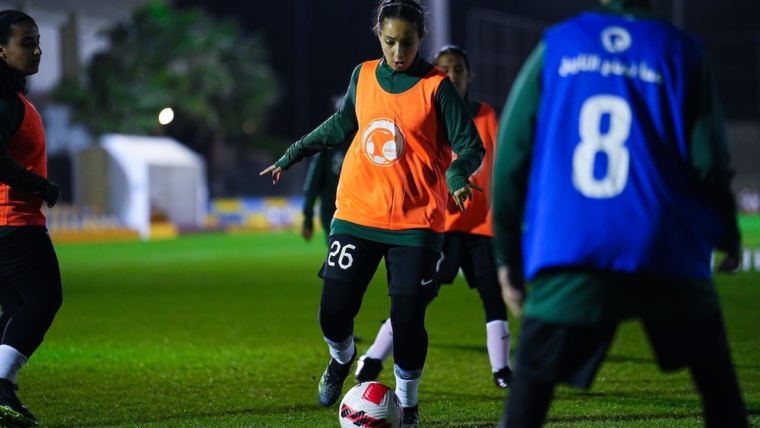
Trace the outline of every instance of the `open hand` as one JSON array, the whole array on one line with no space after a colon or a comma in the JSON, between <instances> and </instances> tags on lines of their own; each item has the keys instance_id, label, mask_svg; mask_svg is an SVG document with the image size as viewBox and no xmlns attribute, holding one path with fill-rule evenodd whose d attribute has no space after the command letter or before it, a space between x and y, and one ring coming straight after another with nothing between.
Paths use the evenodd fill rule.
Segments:
<instances>
[{"instance_id":1,"label":"open hand","mask_svg":"<svg viewBox=\"0 0 760 428\"><path fill-rule=\"evenodd\" d=\"M303 226L301 230L301 234L305 241L310 242L313 236L313 229L309 227L305 226Z\"/></svg>"}]
</instances>

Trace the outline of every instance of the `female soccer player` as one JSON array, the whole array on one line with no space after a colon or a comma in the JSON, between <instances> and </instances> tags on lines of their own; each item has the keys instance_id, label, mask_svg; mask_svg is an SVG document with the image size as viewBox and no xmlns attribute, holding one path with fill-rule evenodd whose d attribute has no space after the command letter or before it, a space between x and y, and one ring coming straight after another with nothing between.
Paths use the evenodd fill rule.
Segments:
<instances>
[{"instance_id":1,"label":"female soccer player","mask_svg":"<svg viewBox=\"0 0 760 428\"><path fill-rule=\"evenodd\" d=\"M50 208L57 203L60 188L47 180L46 142L40 115L26 97L25 77L38 72L41 54L39 30L34 20L22 12L11 10L0 11L0 305L3 311L0 315L0 329L3 333L0 345L0 419L17 426L37 426L36 417L17 399L15 382L19 371L40 345L62 302L62 286L57 258L46 228L46 220L40 208L44 200Z\"/></svg>"},{"instance_id":2,"label":"female soccer player","mask_svg":"<svg viewBox=\"0 0 760 428\"><path fill-rule=\"evenodd\" d=\"M355 69L341 108L316 129L289 148L282 158L260 173L271 174L275 184L288 167L306 157L341 143L353 133L357 132L345 158L337 193L337 210L332 224L328 254L320 273L323 283L319 320L332 357L319 383L319 402L328 407L338 400L357 353L353 338L353 321L360 308L363 295L381 259L385 259L391 303L390 311L394 332L394 351L396 391L404 408L402 428L419 427L418 388L427 352L428 337L424 325L425 310L431 295L436 295L436 265L443 239L448 187L457 206L464 210L464 202L473 197L469 178L481 164L484 153L483 145L462 97L446 74L419 56L418 50L425 33L425 8L416 0L381 0L376 7L374 26L384 58L363 63ZM451 163L451 150L459 157Z\"/></svg>"},{"instance_id":3,"label":"female soccer player","mask_svg":"<svg viewBox=\"0 0 760 428\"><path fill-rule=\"evenodd\" d=\"M477 289L484 306L487 338L487 347L495 385L500 388L507 388L511 379L510 350L510 335L508 327L506 306L502 298L494 258L491 251L492 223L489 197L491 172L498 120L494 111L489 105L469 99L467 95L467 85L472 76L469 59L462 48L450 45L444 47L434 55L433 63L448 75L465 101L474 120L486 150L483 165L469 179L485 191L486 198L477 198L466 205L466 212L448 207L443 247L437 267L439 284L452 284L461 267L469 287ZM382 325L375 341L357 363L356 381L363 382L377 379L383 363L393 351L393 328L387 319Z\"/></svg>"}]
</instances>

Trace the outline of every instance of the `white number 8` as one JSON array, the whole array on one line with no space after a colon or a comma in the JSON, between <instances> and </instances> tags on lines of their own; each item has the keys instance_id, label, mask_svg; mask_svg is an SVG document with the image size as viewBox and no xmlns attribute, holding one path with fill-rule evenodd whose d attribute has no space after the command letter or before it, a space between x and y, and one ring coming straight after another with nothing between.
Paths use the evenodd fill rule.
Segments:
<instances>
[{"instance_id":1,"label":"white number 8","mask_svg":"<svg viewBox=\"0 0 760 428\"><path fill-rule=\"evenodd\" d=\"M335 266L335 262L331 259L340 253L338 260L338 264L342 270L348 269L353 263L353 258L351 254L346 251L356 249L355 245L349 244L346 245L341 248L341 244L337 241L333 241L330 247L332 251L330 252L328 257L327 262L329 266Z\"/></svg>"},{"instance_id":2,"label":"white number 8","mask_svg":"<svg viewBox=\"0 0 760 428\"><path fill-rule=\"evenodd\" d=\"M625 145L630 133L632 113L629 105L623 98L609 95L600 95L591 97L584 102L581 108L579 127L581 141L574 151L573 162L573 183L576 189L585 196L598 199L614 197L621 193L625 187L627 182L630 162L630 154L628 149ZM607 168L604 176L598 179L594 177L594 163L598 152L603 152L607 157ZM609 115L609 128L605 135L601 133L600 125L603 115Z\"/></svg>"}]
</instances>

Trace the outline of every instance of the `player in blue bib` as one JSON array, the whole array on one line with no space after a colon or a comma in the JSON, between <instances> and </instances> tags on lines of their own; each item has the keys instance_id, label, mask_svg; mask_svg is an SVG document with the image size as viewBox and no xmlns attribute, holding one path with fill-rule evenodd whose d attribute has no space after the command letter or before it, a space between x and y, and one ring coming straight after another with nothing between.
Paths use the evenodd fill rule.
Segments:
<instances>
[{"instance_id":1,"label":"player in blue bib","mask_svg":"<svg viewBox=\"0 0 760 428\"><path fill-rule=\"evenodd\" d=\"M722 115L704 48L698 40L653 15L651 0L602 0L602 9L581 14L548 29L516 80L500 121L493 181L494 244L507 303L516 315L525 312L516 354L514 379L500 426L537 427L543 423L557 382L589 388L622 319L640 318L662 370L689 369L703 401L705 422L708 427L747 427L746 412L733 367L711 268L711 254L716 248L728 254L718 270L729 271L737 269L740 244L735 201L729 184L732 177ZM523 280L531 283L527 294Z\"/></svg>"}]
</instances>

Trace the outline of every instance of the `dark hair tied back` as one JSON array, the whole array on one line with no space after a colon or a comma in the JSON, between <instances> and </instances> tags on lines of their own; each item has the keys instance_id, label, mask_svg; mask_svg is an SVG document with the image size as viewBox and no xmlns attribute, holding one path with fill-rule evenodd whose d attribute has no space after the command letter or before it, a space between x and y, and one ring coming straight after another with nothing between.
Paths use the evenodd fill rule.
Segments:
<instances>
[{"instance_id":1,"label":"dark hair tied back","mask_svg":"<svg viewBox=\"0 0 760 428\"><path fill-rule=\"evenodd\" d=\"M16 10L4 10L0 12L0 44L7 44L12 32L10 27L19 23L30 21L34 24L34 20L27 14Z\"/></svg>"},{"instance_id":2,"label":"dark hair tied back","mask_svg":"<svg viewBox=\"0 0 760 428\"><path fill-rule=\"evenodd\" d=\"M426 11L423 5L416 0L381 0L378 5L374 14L375 18L373 25L373 32L380 33L383 22L387 19L402 19L415 24L417 28L418 35L421 39L426 33L425 21Z\"/></svg>"},{"instance_id":3,"label":"dark hair tied back","mask_svg":"<svg viewBox=\"0 0 760 428\"><path fill-rule=\"evenodd\" d=\"M17 92L26 93L26 79L11 72L5 61L0 61L0 98L6 99L10 97L15 97ZM0 12L0 44L7 45L12 34L12 26L19 23L28 22L36 23L30 16L25 13L15 10L4 10Z\"/></svg>"}]
</instances>

